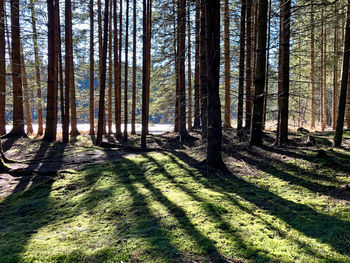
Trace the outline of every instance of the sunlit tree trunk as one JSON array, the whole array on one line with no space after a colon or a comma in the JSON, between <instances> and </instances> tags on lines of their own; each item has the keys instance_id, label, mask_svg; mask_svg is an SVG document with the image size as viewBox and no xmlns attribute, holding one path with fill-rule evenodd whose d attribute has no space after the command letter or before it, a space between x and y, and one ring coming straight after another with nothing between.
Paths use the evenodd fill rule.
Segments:
<instances>
[{"instance_id":1,"label":"sunlit tree trunk","mask_svg":"<svg viewBox=\"0 0 350 263\"><path fill-rule=\"evenodd\" d=\"M128 44L129 34L128 36L129 28L129 0L127 0L126 3L126 22L125 41L125 68L124 75L124 127L123 140L127 142L128 136L128 131L127 127L128 123L128 50L129 42Z\"/></svg>"},{"instance_id":2,"label":"sunlit tree trunk","mask_svg":"<svg viewBox=\"0 0 350 263\"><path fill-rule=\"evenodd\" d=\"M174 127L174 132L179 132L180 130L179 122L180 118L179 107L179 97L180 99L179 92L179 76L178 49L178 44L179 46L178 37L178 30L176 22L176 8L177 4L176 0L173 0L173 4L174 26L173 24L174 32L174 38L173 42L174 50L174 58L175 63L174 67L175 77L175 106ZM146 82L147 84L147 80L146 78Z\"/></svg>"},{"instance_id":3,"label":"sunlit tree trunk","mask_svg":"<svg viewBox=\"0 0 350 263\"><path fill-rule=\"evenodd\" d=\"M322 14L321 18L322 22L321 27L321 102L320 106L321 106L320 114L321 126L321 130L324 131L326 126L325 119L325 94L326 86L325 69L326 65L325 60L325 49L326 45L325 40L325 29L323 19L324 21L324 13L322 8Z\"/></svg>"},{"instance_id":4,"label":"sunlit tree trunk","mask_svg":"<svg viewBox=\"0 0 350 263\"><path fill-rule=\"evenodd\" d=\"M133 71L132 82L133 80L132 87L132 109L131 128L131 134L136 134L136 86L136 38L137 33L136 28L136 24L137 20L136 15L137 15L136 8L137 10L136 0L133 0Z\"/></svg>"},{"instance_id":5,"label":"sunlit tree trunk","mask_svg":"<svg viewBox=\"0 0 350 263\"><path fill-rule=\"evenodd\" d=\"M146 52L147 52L146 48L147 42L147 0L143 0L143 20L142 18L143 24L143 46L142 50L143 54L142 63L142 121L141 142L141 148L146 148L147 128L146 130L148 116L147 115L146 106L147 102L146 89L146 76L147 74L146 70L147 60Z\"/></svg>"},{"instance_id":6,"label":"sunlit tree trunk","mask_svg":"<svg viewBox=\"0 0 350 263\"><path fill-rule=\"evenodd\" d=\"M251 105L252 97L252 63L252 56L255 56L252 52L252 22L253 18L252 13L252 0L247 0L247 7L246 11L247 21L246 33L247 31L246 38L246 45L247 49L246 54L246 96L245 100L246 104L245 103L246 108L245 129L249 132L251 120L252 103Z\"/></svg>"},{"instance_id":7,"label":"sunlit tree trunk","mask_svg":"<svg viewBox=\"0 0 350 263\"><path fill-rule=\"evenodd\" d=\"M89 115L90 129L89 133L90 135L94 135L94 123L95 119L94 100L94 76L95 72L94 67L94 0L90 0L89 8L90 16L90 79L89 108Z\"/></svg>"},{"instance_id":8,"label":"sunlit tree trunk","mask_svg":"<svg viewBox=\"0 0 350 263\"><path fill-rule=\"evenodd\" d=\"M109 65L108 72L108 134L112 134L112 97L113 77L112 70L113 66L112 55L112 38L113 34L112 19L112 1L110 1L110 7L109 26L109 31L108 50L108 61Z\"/></svg>"},{"instance_id":9,"label":"sunlit tree trunk","mask_svg":"<svg viewBox=\"0 0 350 263\"><path fill-rule=\"evenodd\" d=\"M147 68L146 83L146 115L149 116L149 111L150 103L149 105L150 99L150 86L151 80L150 82L151 64L151 49L152 29L152 0L148 0L147 3L147 46L146 44L147 50L146 54L147 58L147 65L146 70ZM149 132L149 118L147 118L146 121L146 129L147 135Z\"/></svg>"},{"instance_id":10,"label":"sunlit tree trunk","mask_svg":"<svg viewBox=\"0 0 350 263\"><path fill-rule=\"evenodd\" d=\"M120 71L121 73L120 67L121 69L119 50L120 42L118 38L118 28L117 5L117 1L113 0L113 9L114 16L113 14L114 28L114 63L115 67L114 68L115 90L115 119L116 137L119 138L121 137L121 82ZM118 15L121 16L121 14Z\"/></svg>"},{"instance_id":11,"label":"sunlit tree trunk","mask_svg":"<svg viewBox=\"0 0 350 263\"><path fill-rule=\"evenodd\" d=\"M190 8L190 2L188 2L187 15L187 37L188 43L187 47L188 53L187 51L188 57L188 77L187 81L188 87L188 119L187 117L188 123L188 129L191 129L192 127L192 71L191 60L192 62L191 53L191 27Z\"/></svg>"},{"instance_id":12,"label":"sunlit tree trunk","mask_svg":"<svg viewBox=\"0 0 350 263\"><path fill-rule=\"evenodd\" d=\"M336 129L337 115L337 110L338 90L338 25L337 20L334 24L334 56L333 75L333 120L332 122L334 131ZM337 3L334 4L335 12L334 14L336 18L338 15L338 11L337 7L338 7Z\"/></svg>"},{"instance_id":13,"label":"sunlit tree trunk","mask_svg":"<svg viewBox=\"0 0 350 263\"><path fill-rule=\"evenodd\" d=\"M310 21L311 25L311 86L312 88L311 93L312 91L311 98L311 129L315 129L316 115L316 97L315 78L315 35L314 30L315 32L314 25L314 5L313 0L311 0L311 11L310 13L311 17Z\"/></svg>"},{"instance_id":14,"label":"sunlit tree trunk","mask_svg":"<svg viewBox=\"0 0 350 263\"><path fill-rule=\"evenodd\" d=\"M4 7L5 3L5 0L0 0L0 136L5 134L6 132L5 108L6 103L5 103L6 81L6 60L5 56L6 52L5 37L5 11ZM1 145L1 140L0 142L0 147ZM3 162L0 159L1 163Z\"/></svg>"},{"instance_id":15,"label":"sunlit tree trunk","mask_svg":"<svg viewBox=\"0 0 350 263\"><path fill-rule=\"evenodd\" d=\"M224 38L225 60L225 104L224 125L227 127L231 127L231 94L230 89L231 81L230 56L230 29L229 22L230 24L229 14L229 1L225 0L224 9Z\"/></svg>"}]
</instances>

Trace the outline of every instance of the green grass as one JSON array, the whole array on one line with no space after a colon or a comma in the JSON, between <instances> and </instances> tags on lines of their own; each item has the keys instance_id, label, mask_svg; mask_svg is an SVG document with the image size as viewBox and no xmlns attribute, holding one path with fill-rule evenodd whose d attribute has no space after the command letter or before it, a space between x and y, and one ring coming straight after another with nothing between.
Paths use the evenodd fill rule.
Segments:
<instances>
[{"instance_id":1,"label":"green grass","mask_svg":"<svg viewBox=\"0 0 350 263\"><path fill-rule=\"evenodd\" d=\"M345 175L337 177L341 171L334 169L326 169L328 160L305 160L301 151L300 157L285 163L276 163L259 171L253 168L248 175L233 174L225 181L214 175L208 175L200 169L200 165L184 153L151 153L124 158L101 165L91 166L82 171L62 173L52 180L48 180L21 193L14 194L0 201L0 262L188 262L222 262L239 259L250 262L350 262L350 206L346 201L331 195L333 188L350 181ZM349 153L338 151L326 153L344 159L349 165ZM236 161L237 170L244 165L242 161ZM323 175L317 175L321 168Z\"/></svg>"}]
</instances>

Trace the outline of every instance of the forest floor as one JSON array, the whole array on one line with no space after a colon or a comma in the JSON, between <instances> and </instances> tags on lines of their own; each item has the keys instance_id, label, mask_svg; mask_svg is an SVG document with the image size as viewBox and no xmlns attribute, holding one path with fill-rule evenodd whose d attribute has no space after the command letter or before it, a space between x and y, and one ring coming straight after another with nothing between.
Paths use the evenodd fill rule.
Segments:
<instances>
[{"instance_id":1,"label":"forest floor","mask_svg":"<svg viewBox=\"0 0 350 263\"><path fill-rule=\"evenodd\" d=\"M278 148L273 146L274 132L265 133L263 147L250 147L236 138L234 130L228 129L224 131L223 150L227 170L218 172L207 171L203 163L206 148L200 141L198 132L190 133L195 138L188 144L181 144L174 133L148 136L149 150L143 151L138 148L140 136L130 136L127 144L120 143L112 136L107 136L102 147L93 146L89 136L79 136L71 143L47 143L40 140L22 139L3 140L3 147L7 157L22 162L9 165L19 171L9 174L0 174L0 262L350 262L350 131L344 134L344 147L340 149L331 149L333 132L313 133L311 142L307 134L291 134L289 146Z\"/></svg>"}]
</instances>

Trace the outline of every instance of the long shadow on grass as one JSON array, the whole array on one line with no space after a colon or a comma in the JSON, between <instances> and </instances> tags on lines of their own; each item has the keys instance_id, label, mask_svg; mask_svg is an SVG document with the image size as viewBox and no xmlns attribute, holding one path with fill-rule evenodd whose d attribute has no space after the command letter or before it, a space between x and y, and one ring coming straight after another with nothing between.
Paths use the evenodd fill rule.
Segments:
<instances>
[{"instance_id":1,"label":"long shadow on grass","mask_svg":"<svg viewBox=\"0 0 350 263\"><path fill-rule=\"evenodd\" d=\"M0 251L0 262L14 262L23 261L22 255L25 251L26 246L32 235L36 233L40 228L51 222L50 213L49 209L51 204L49 197L55 174L46 174L45 177L40 176L40 172L45 170L47 165L45 162L39 167L33 161L28 169L33 169L37 168L38 173L34 173L30 176L25 178L20 184L21 190L28 188L20 193L10 195L0 203ZM54 157L58 161L62 159L65 147L55 145L50 148L47 157ZM47 144L43 143L37 155L45 154L48 148Z\"/></svg>"},{"instance_id":2,"label":"long shadow on grass","mask_svg":"<svg viewBox=\"0 0 350 263\"><path fill-rule=\"evenodd\" d=\"M331 245L336 251L346 256L350 256L350 246L347 240L346 233L350 233L350 224L349 222L330 215L322 214L305 205L286 200L271 192L252 183L246 181L236 176L229 171L224 171L228 179L224 181L216 179L208 180L208 184L223 192L230 193L236 193L246 200L252 203L261 209L281 219L295 229L301 232L308 237L316 239L323 243ZM176 156L189 165L201 169L200 163L184 153L177 153Z\"/></svg>"}]
</instances>

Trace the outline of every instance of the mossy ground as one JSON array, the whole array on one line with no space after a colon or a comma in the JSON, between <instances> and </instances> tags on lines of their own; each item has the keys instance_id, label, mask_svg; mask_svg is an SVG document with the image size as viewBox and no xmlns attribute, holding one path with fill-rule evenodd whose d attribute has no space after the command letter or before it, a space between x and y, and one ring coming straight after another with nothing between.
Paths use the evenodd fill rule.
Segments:
<instances>
[{"instance_id":1,"label":"mossy ground","mask_svg":"<svg viewBox=\"0 0 350 263\"><path fill-rule=\"evenodd\" d=\"M347 191L341 187L350 183L350 156L348 151L327 149L325 158L317 158L317 150L300 149L295 151L279 150L280 159L268 159L263 163L250 160L248 155L233 156L226 159L230 169L224 175L208 174L200 162L184 151L149 153L125 156L99 165L93 165L78 171L66 171L30 187L26 191L13 194L0 200L0 262L236 262L350 262L350 206ZM269 149L265 149L266 153L253 153L266 156Z\"/></svg>"}]
</instances>

